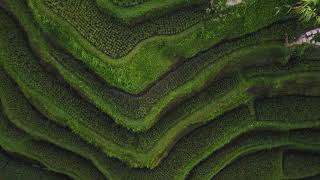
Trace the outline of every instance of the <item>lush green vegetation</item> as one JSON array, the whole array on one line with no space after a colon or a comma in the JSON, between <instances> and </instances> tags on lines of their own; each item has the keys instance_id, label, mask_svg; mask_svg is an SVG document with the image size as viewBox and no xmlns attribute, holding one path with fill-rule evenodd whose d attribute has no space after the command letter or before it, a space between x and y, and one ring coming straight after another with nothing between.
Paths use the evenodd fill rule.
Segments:
<instances>
[{"instance_id":1,"label":"lush green vegetation","mask_svg":"<svg viewBox=\"0 0 320 180\"><path fill-rule=\"evenodd\" d=\"M125 23L129 24L141 22L144 20L149 19L163 15L169 13L178 9L188 7L192 5L202 5L208 3L206 0L163 0L159 1L155 0L96 0L96 3L100 9L101 9L106 13L117 18L119 20Z\"/></svg>"},{"instance_id":2,"label":"lush green vegetation","mask_svg":"<svg viewBox=\"0 0 320 180\"><path fill-rule=\"evenodd\" d=\"M113 25L112 20L102 13L101 15L92 2L82 3L78 6L71 0L56 3L49 1L39 2L30 0L29 4L34 12L35 17L45 32L54 36L59 45L68 50L74 56L85 63L91 69L110 84L127 92L136 94L141 92L147 88L172 68L176 64L185 58L191 57L200 52L219 42L224 38L237 37L255 31L260 28L271 24L280 19L287 18L286 9L283 9L280 14L274 7L282 6L288 2L277 1L263 2L255 0L245 6L241 6L226 10L224 17L220 18L215 14L207 15L203 7L195 8L178 11L172 15L180 17L163 17L157 20L161 22L152 21L153 25L148 21L133 27L129 26ZM162 35L176 33L184 29L184 31L174 36L164 36ZM260 10L266 13L256 16L256 11ZM239 15L246 14L247 18ZM148 29L143 29L145 25ZM139 34L134 34L136 30ZM193 45L198 43L198 47ZM118 53L112 55L112 52ZM65 14L63 10L67 10ZM115 59L111 57L119 57ZM88 14L88 11L93 13Z\"/></svg>"},{"instance_id":3,"label":"lush green vegetation","mask_svg":"<svg viewBox=\"0 0 320 180\"><path fill-rule=\"evenodd\" d=\"M300 15L300 20L307 22L312 21L313 21L317 24L320 24L320 1L318 0L300 0L294 8L293 6L294 11L298 14Z\"/></svg>"},{"instance_id":4,"label":"lush green vegetation","mask_svg":"<svg viewBox=\"0 0 320 180\"><path fill-rule=\"evenodd\" d=\"M85 1L67 0L4 0L0 6L0 179L83 179L87 180L110 179L147 179L221 179L225 180L242 179L318 179L320 172L320 52L318 47L310 44L287 46L287 44L311 29L317 28L313 22L302 23L298 16L289 8L304 4L292 0L272 1L248 0L234 6L226 6L226 0L210 2L205 1L107 0Z\"/></svg>"}]
</instances>

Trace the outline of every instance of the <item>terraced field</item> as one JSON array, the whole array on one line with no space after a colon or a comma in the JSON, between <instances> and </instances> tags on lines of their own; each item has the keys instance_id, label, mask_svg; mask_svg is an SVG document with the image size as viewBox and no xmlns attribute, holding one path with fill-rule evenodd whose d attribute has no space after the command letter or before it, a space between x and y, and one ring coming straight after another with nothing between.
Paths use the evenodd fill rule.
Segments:
<instances>
[{"instance_id":1,"label":"terraced field","mask_svg":"<svg viewBox=\"0 0 320 180\"><path fill-rule=\"evenodd\" d=\"M0 179L11 180L75 179L92 180L153 179L157 180L186 179L259 180L298 179L319 179L320 171L320 48L314 43L297 43L304 34L318 27L313 23L302 23L290 9L297 2L292 0L271 1L247 0L231 6L229 0L206 1L162 0L1 0L0 8Z\"/></svg>"}]
</instances>

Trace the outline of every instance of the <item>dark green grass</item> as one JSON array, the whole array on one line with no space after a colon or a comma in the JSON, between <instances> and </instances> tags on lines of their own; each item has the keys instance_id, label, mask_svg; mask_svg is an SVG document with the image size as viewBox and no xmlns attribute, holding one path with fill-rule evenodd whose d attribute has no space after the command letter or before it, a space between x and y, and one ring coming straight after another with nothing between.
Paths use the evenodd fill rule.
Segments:
<instances>
[{"instance_id":1,"label":"dark green grass","mask_svg":"<svg viewBox=\"0 0 320 180\"><path fill-rule=\"evenodd\" d=\"M255 106L255 114L258 122L263 120L263 122L275 119L280 120L285 123L288 124L298 121L298 122L306 118L313 118L318 119L315 121L320 121L319 115L320 109L313 111L311 109L308 105L302 103L301 98L303 97L275 97L273 98L261 99L256 101ZM209 156L206 160L201 162L196 168L191 171L190 175L191 179L209 179L222 169L224 163L225 165L225 160L230 161L238 151L234 150L234 148L226 146L221 150L215 154ZM291 132L286 135L285 139L290 139L297 143L310 142L310 144L319 145L319 133L320 133L319 129L311 129L306 131L296 130ZM271 144L276 141L274 139L270 139L266 137L264 140L258 141L262 147L267 144ZM221 156L215 155L220 153L221 154L228 154L228 159L221 159ZM245 147L247 143L245 141L237 144L239 146L243 146ZM252 137L245 139L249 142L255 139ZM311 103L315 106L319 103ZM312 101L310 97L310 99L305 101ZM279 108L283 111L279 111L278 107ZM268 135L275 135L275 133L271 133L273 134ZM281 138L274 138L279 140Z\"/></svg>"},{"instance_id":2,"label":"dark green grass","mask_svg":"<svg viewBox=\"0 0 320 180\"><path fill-rule=\"evenodd\" d=\"M319 117L320 109L314 109L303 103L303 101L307 101L311 102L312 98L305 99L301 102L301 97L296 97L293 96L289 97L278 97L262 99L257 100L254 106L255 111L255 115L257 118L257 122L267 122L274 119L280 121L286 124L291 124L294 122L298 122L306 118L315 118L318 123L320 119ZM226 146L224 149L217 153L225 154L225 153L229 155L227 159L221 159L221 157L215 154L210 156L192 171L190 176L199 179L210 179L213 175L221 170L225 161L229 161L233 158L233 154L239 152L232 150L234 149ZM289 134L288 133L286 138L291 139L297 142L303 143L304 142L309 142L312 144L319 144L319 134L320 132L318 128L317 130L310 130L302 132L300 131L294 131ZM265 138L263 139L265 140L255 141L261 143L262 147L267 144L272 144L272 142L277 142L273 139ZM225 129L220 130L223 132L215 132L217 133L221 133L226 135L230 134L229 130L232 126L228 125ZM310 103L311 106L317 106L318 102ZM248 136L248 143L255 138ZM243 142L238 144L238 146L242 145L246 146L247 143ZM256 125L248 123L248 125L255 126ZM237 128L246 126L240 125ZM308 138L306 137L315 137L313 138Z\"/></svg>"},{"instance_id":3,"label":"dark green grass","mask_svg":"<svg viewBox=\"0 0 320 180\"><path fill-rule=\"evenodd\" d=\"M263 147L258 148L254 151L249 151L243 152L240 156L234 157L229 157L229 164L224 163L224 168L220 168L217 174L212 174L206 177L203 175L208 175L201 171L196 173L203 173L205 174L198 174L201 176L189 176L188 180L189 179L211 179L209 178L216 179L230 180L237 179L245 180L264 179L268 180L285 179L311 179L316 178L316 175L310 172L310 169L314 169L318 168L318 164L311 164L316 161L313 159L311 163L304 164L300 164L300 166L305 165L305 169L300 169L290 168L289 173L287 167L287 162L294 166L301 162L306 162L310 156L314 156L316 159L320 156L315 152L319 152L319 149L317 148L305 146L297 146L292 144L290 145L278 146L274 146L271 148L264 148ZM206 164L210 164L215 167L212 169L214 172L218 165L216 163L214 166L214 162L220 162L223 156L221 153L221 156L215 156L215 159L209 157L205 162ZM303 153L303 156L297 154L293 154L290 152L298 152ZM275 144L272 141L276 142L280 140L275 140L269 139L271 144ZM307 130L296 130L301 133L309 131ZM195 173L200 168L195 168L192 173ZM211 170L207 167L200 166L202 167L208 171ZM288 158L290 155L290 162L288 162ZM233 155L231 153L227 155ZM310 142L311 144L314 142ZM211 162L207 161L210 160Z\"/></svg>"},{"instance_id":4,"label":"dark green grass","mask_svg":"<svg viewBox=\"0 0 320 180\"><path fill-rule=\"evenodd\" d=\"M1 59L4 67L19 85L22 90L39 110L52 120L54 120L65 126L70 126L75 132L88 141L97 145L110 155L129 161L133 166L142 166L147 164L152 167L156 166L174 142L190 128L195 128L194 124L208 121L226 111L236 107L240 104L250 100L250 96L245 94L239 95L243 90L254 85L256 81L263 82L260 78L240 85L228 94L228 96L212 96L215 92L215 83L213 83L212 94L205 95L200 99L196 100L198 104L191 101L196 107L193 105L189 108L182 107L180 111L174 112L165 116L156 126L146 133L135 134L130 132L116 124L104 114L91 105L84 101L69 87L65 84L46 72L39 64L39 62L34 56L30 55L26 43L23 39L21 33L14 34L15 26L8 20L6 25L10 32L6 34L5 25L3 28L4 42L10 42L2 48L14 50L4 51ZM237 83L236 76L234 81L225 81L232 84ZM216 103L209 102L218 97ZM207 103L210 104L205 107L201 107ZM222 88L225 82L221 81ZM187 111L192 114L183 114ZM12 44L17 37L19 39ZM212 112L212 108L217 110ZM213 107L220 107L220 109ZM270 82L274 81L270 79Z\"/></svg>"},{"instance_id":5,"label":"dark green grass","mask_svg":"<svg viewBox=\"0 0 320 180\"><path fill-rule=\"evenodd\" d=\"M228 129L231 131L234 131L231 129L237 129L236 126L243 127L246 123L249 128L253 128L251 121L255 118L251 118L245 119L250 116L249 111L238 110L233 112L229 113L221 118L214 121L209 126L205 126L197 130L181 140L169 155L160 166L153 170L148 170L148 173L145 171L140 172L139 170L134 171L117 161L110 159L103 158L102 155L93 150L86 151L86 147L81 145L85 144L75 138L69 138L63 135L67 132L62 128L56 128L59 126L54 126L50 125L50 121L44 120L43 121L39 120L38 123L41 123L33 129L33 134L39 134L34 137L48 138L49 136L50 141L55 141L59 140L58 145L60 142L60 146L67 146L72 147L75 149L80 148L74 152L82 151L84 155L95 158L96 161L100 162L100 168L108 168L104 170L109 172L107 173L115 173L114 178L118 179L120 174L125 176L121 179L125 179L125 177L146 177L146 179L160 177L164 177L165 174L169 177L177 175L177 172L168 173L168 169L172 170L176 170L187 165L182 163L190 163L191 158L197 158L200 156L196 153L201 149L205 149L207 145L211 145L215 149L223 144L219 145L223 140L226 136L232 134L229 132L223 132ZM2 96L1 101L5 97L7 98L6 102L8 103L5 108L12 118L17 118L17 111L22 113L22 115L27 114L35 114L36 112L31 113L24 110L24 106L20 107L19 106L26 104L15 100L10 100L10 96ZM35 121L37 117L30 118L30 121L22 116L20 121L20 125L27 129L35 125L32 121ZM292 124L294 122L291 122L291 128L297 127L295 128L310 127L313 123L308 123L303 126L300 122L296 125ZM249 139L246 137L250 137L248 142L258 142L263 145L263 141L259 140L255 141L251 141L251 138L254 139L252 134L249 134L242 139ZM277 140L281 141L282 139L275 135L271 140L267 142L272 142ZM19 98L24 97L13 93L11 98ZM11 84L11 88L6 89L9 91L14 92L14 88ZM281 126L281 129L289 124L284 122ZM177 164L177 159L181 160L185 158L185 160ZM303 143L306 138L302 136L302 141L298 143ZM16 104L18 107L10 106L10 103ZM311 138L309 138L311 142L318 142ZM236 124L235 128L231 128L232 124ZM48 129L42 129L39 127L48 127ZM54 134L58 134L59 138L57 136L51 136ZM274 122L274 125L276 125L279 120ZM17 123L20 120L12 120ZM225 143L231 141L226 139ZM270 133L268 134L273 135L277 133ZM261 139L267 139L269 138L263 137ZM277 127L272 125L271 125L271 122L270 127ZM195 144L190 144L190 142L194 142ZM245 144L240 142L236 144ZM191 149L196 148L194 152ZM121 173L118 172L119 169L121 169ZM182 175L187 173L186 170ZM31 106L29 104L29 112ZM190 151L185 151L186 148ZM41 130L39 133L35 132ZM305 101L309 103L311 101ZM242 125L238 124L241 122ZM263 133L259 134L261 135L265 133ZM215 140L212 142L213 138ZM297 120L301 121L302 119ZM268 123L264 125L263 126L267 125ZM127 172L128 174L123 173ZM215 136L211 135L215 134ZM46 125L42 124L45 123Z\"/></svg>"},{"instance_id":6,"label":"dark green grass","mask_svg":"<svg viewBox=\"0 0 320 180\"><path fill-rule=\"evenodd\" d=\"M188 29L188 30L173 36L158 36L149 40L141 42L129 55L122 58L115 62L103 53L98 51L77 32L81 30L75 30L65 21L55 15L48 9L43 13L44 7L41 3L35 4L32 8L38 16L36 17L46 33L50 34L62 46L70 52L78 59L84 62L91 69L110 84L123 90L135 94L140 93L171 69L172 66L177 63L180 59L191 57L201 51L205 50L224 39L241 36L248 33L253 32L263 27L267 26L280 19L287 18L284 14L285 10L275 16L274 7L278 6L282 7L286 2L273 1L263 2L255 1L231 10L228 14L228 18L217 19L212 18ZM69 19L70 23L80 22L86 25L96 21L90 18L88 23L84 23L86 20L73 20ZM102 33L103 35L99 35L97 39L102 40L105 34L112 36L110 33ZM256 10L261 10L261 16L251 16L255 14ZM89 37L95 33L84 33L84 37ZM16 2L8 2L14 6L18 6ZM243 13L248 17L237 17ZM88 17L77 13L79 17ZM94 28L98 31L96 26L87 26ZM269 8L272 11L262 11ZM258 19L248 18L254 17ZM105 45L106 43L100 43Z\"/></svg>"},{"instance_id":7,"label":"dark green grass","mask_svg":"<svg viewBox=\"0 0 320 180\"><path fill-rule=\"evenodd\" d=\"M232 180L236 179L241 180L257 180L255 179L264 180L276 180L282 178L281 166L282 156L282 150L274 149L276 150L267 150L246 156L236 161L228 166L215 176L211 179L218 180Z\"/></svg>"},{"instance_id":8,"label":"dark green grass","mask_svg":"<svg viewBox=\"0 0 320 180\"><path fill-rule=\"evenodd\" d=\"M181 177L185 176L192 167L209 153L214 151L236 137L243 133L248 132L257 128L276 128L285 129L309 127L319 124L318 119L320 119L315 116L309 119L300 119L292 120L289 124L287 120L282 123L278 123L283 120L271 121L271 118L260 119L255 122L254 116L251 116L249 111L245 109L241 109L233 111L220 118L216 119L209 124L193 132L189 135L183 138L177 144L169 154L158 167L153 170L133 170L129 167L113 159L106 158L104 154L98 151L75 136L69 131L54 124L46 119L35 111L27 101L23 99L23 95L17 91L17 89L12 82L1 79L8 85L3 87L1 100L4 104L4 109L12 121L28 131L35 137L41 138L77 153L95 162L95 165L111 179L125 179L125 177L146 177L146 179L164 176L172 177L175 176ZM309 111L317 115L318 109L310 104L317 104L316 98L311 97L304 99L301 97L288 97L288 101L291 105L294 99L301 105L299 110L300 114L296 114L297 117L303 117L303 107L313 107ZM303 141L296 141L303 144L304 141L317 142L314 138L309 140L303 136L297 136ZM283 104L283 114L291 112L291 108L287 104ZM204 154L198 155L202 148ZM274 137L273 142L277 139L282 140L278 137ZM301 121L305 121L305 124L303 126ZM122 173L117 172L120 168ZM313 119L317 121L314 122L310 121ZM252 137L251 134L245 137ZM267 102L265 100L257 102ZM244 129L239 129L240 126Z\"/></svg>"},{"instance_id":9,"label":"dark green grass","mask_svg":"<svg viewBox=\"0 0 320 180\"><path fill-rule=\"evenodd\" d=\"M7 119L1 111L0 118L0 145L4 150L22 155L28 158L39 161L46 166L49 170L60 173L65 174L75 179L81 179L85 180L92 179L105 179L99 171L89 162L81 157L67 151L62 150L45 142L38 141L33 139L33 137L18 129L11 123Z\"/></svg>"},{"instance_id":10,"label":"dark green grass","mask_svg":"<svg viewBox=\"0 0 320 180\"><path fill-rule=\"evenodd\" d=\"M296 179L308 177L312 177L318 175L320 172L320 156L319 152L308 152L298 151L290 150L292 151L287 151L284 155L282 165L283 163L283 173L285 178L288 179Z\"/></svg>"},{"instance_id":11,"label":"dark green grass","mask_svg":"<svg viewBox=\"0 0 320 180\"><path fill-rule=\"evenodd\" d=\"M15 157L15 155L11 155L5 152L3 151L5 150L0 150L0 175L1 179L8 180L69 180L69 178L63 175L55 173L51 171L49 171L43 167L27 162L23 159Z\"/></svg>"},{"instance_id":12,"label":"dark green grass","mask_svg":"<svg viewBox=\"0 0 320 180\"><path fill-rule=\"evenodd\" d=\"M189 163L193 157L195 161L199 161L199 154L197 152L202 149L208 148L209 144L214 149L219 147L217 140L219 136L225 138L222 134L212 129L213 128L223 130L223 128L217 124L225 124L227 129L231 125L227 121L242 122L246 119L236 119L242 115L243 118L250 117L249 112L242 114L244 111L239 109L228 114L220 119L218 119L213 123L208 126L205 126L195 131L181 140L167 158L160 166L153 170L132 169L115 160L103 158L103 156L96 157L98 161L107 163L105 167L99 167L102 168L109 168L104 170L110 172L106 174L110 174L114 173L114 175L109 177L111 179L124 179L128 178L135 179L157 179L160 177L174 178L182 179L182 177L188 173L186 172L179 174L176 171L187 165L183 163ZM307 121L303 123L299 121L297 125L292 124L287 127L288 123L279 123L279 121L275 121L269 128L273 127L277 129L280 128L284 132L255 132L246 134L235 139L230 142L231 139L227 140L228 144L224 149L229 150L230 148L237 149L239 145L244 146L242 149L253 151L259 149L289 144L293 144L306 148L310 142L310 147L317 146L311 141L304 141L302 142L296 141L296 138L289 140L288 135L285 131L286 129L303 128L317 126L319 126L319 123L313 122L308 123ZM48 134L58 133L61 131L55 131L51 128L51 132L44 131L41 133ZM220 156L226 159L230 156L229 151L225 152L221 150L225 153ZM94 155L95 150L88 153L87 156ZM316 133L309 137L320 137ZM240 147L237 156L242 152ZM77 144L80 142L75 142L72 144ZM299 133L304 132L302 129ZM75 145L76 149L79 145ZM202 143L199 143L200 138ZM306 131L310 133L310 130ZM215 136L211 135L215 134ZM99 153L95 154L99 155Z\"/></svg>"}]
</instances>

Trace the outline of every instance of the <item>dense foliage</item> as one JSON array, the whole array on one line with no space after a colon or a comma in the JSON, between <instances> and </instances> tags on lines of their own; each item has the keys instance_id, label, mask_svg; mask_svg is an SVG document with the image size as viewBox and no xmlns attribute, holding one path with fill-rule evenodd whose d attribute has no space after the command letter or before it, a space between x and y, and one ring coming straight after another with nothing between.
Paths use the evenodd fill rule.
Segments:
<instances>
[{"instance_id":1,"label":"dense foliage","mask_svg":"<svg viewBox=\"0 0 320 180\"><path fill-rule=\"evenodd\" d=\"M224 0L209 1L159 0L4 0L0 6L0 179L13 180L77 179L90 180L110 179L114 180L131 179L161 180L178 179L212 179L231 180L264 179L268 180L289 179L319 179L320 171L320 47L310 43L287 45L316 27L319 0L304 0L297 4L291 0L247 0L240 3ZM300 15L289 10L292 6Z\"/></svg>"}]
</instances>

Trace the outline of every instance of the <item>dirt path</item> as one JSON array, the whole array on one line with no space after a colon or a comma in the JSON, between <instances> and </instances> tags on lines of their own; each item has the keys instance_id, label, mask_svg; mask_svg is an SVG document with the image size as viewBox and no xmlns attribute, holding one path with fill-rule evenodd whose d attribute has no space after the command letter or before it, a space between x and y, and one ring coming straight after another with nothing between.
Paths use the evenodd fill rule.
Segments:
<instances>
[{"instance_id":1,"label":"dirt path","mask_svg":"<svg viewBox=\"0 0 320 180\"><path fill-rule=\"evenodd\" d=\"M291 43L288 42L288 38L286 34L286 45L289 47L296 45L307 44L312 44L320 47L320 42L318 42L315 40L314 39L316 35L320 35L320 28L318 28L308 31L300 36L297 40Z\"/></svg>"}]
</instances>

